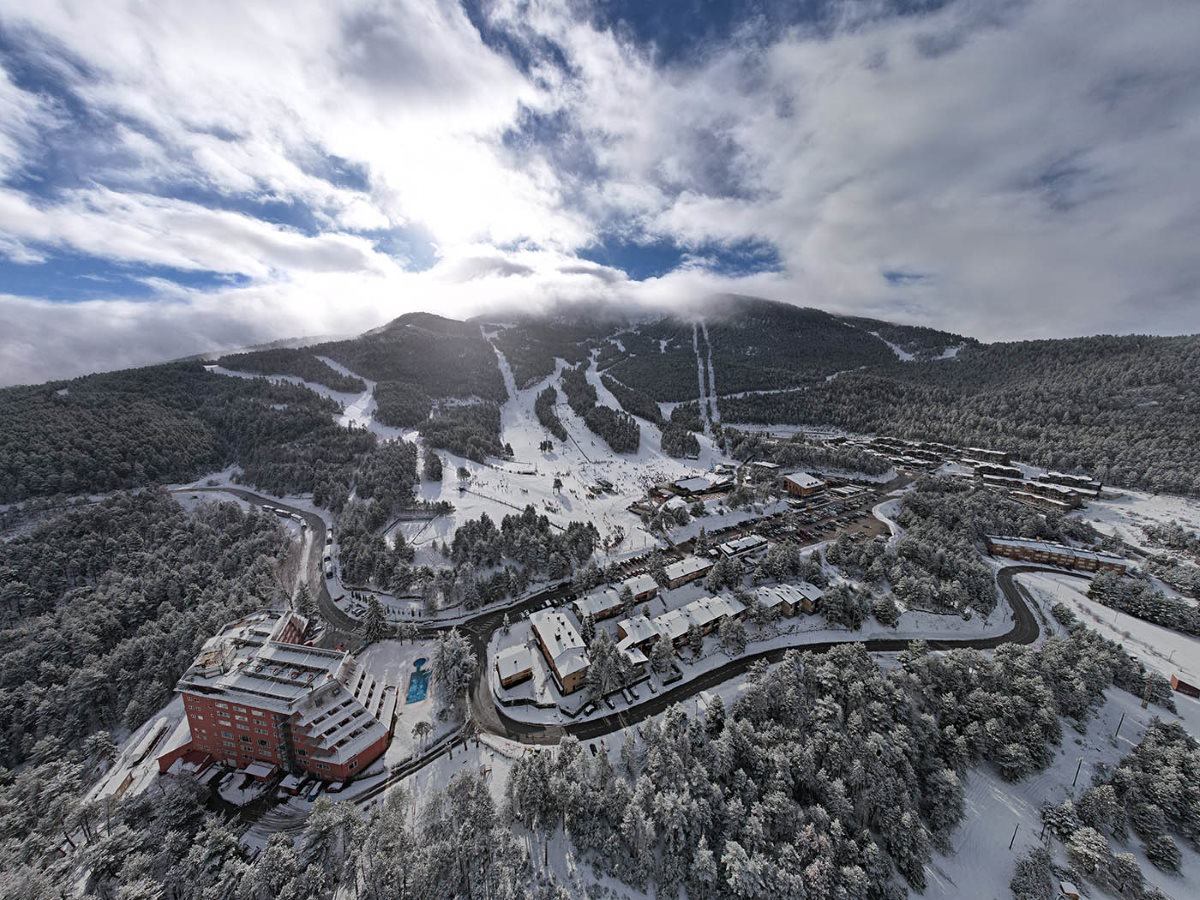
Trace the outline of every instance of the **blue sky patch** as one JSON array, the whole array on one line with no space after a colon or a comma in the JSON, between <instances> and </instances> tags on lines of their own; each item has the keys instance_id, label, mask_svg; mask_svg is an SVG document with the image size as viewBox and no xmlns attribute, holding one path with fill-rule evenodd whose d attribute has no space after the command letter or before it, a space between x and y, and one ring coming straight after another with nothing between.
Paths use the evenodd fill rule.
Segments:
<instances>
[{"instance_id":1,"label":"blue sky patch","mask_svg":"<svg viewBox=\"0 0 1200 900\"><path fill-rule=\"evenodd\" d=\"M152 298L160 292L149 280L165 280L190 290L211 290L242 286L250 282L248 276L207 271L196 271L138 263L127 263L69 251L48 251L44 263L22 264L0 257L0 287L6 293L61 302L72 302L114 298L138 300Z\"/></svg>"},{"instance_id":2,"label":"blue sky patch","mask_svg":"<svg viewBox=\"0 0 1200 900\"><path fill-rule=\"evenodd\" d=\"M782 266L778 251L773 245L762 241L748 240L727 244L708 244L692 248L685 247L669 239L640 242L613 237L596 246L578 251L577 256L592 262L624 271L631 279L639 281L665 275L687 264L697 265L715 274L734 277L779 270Z\"/></svg>"}]
</instances>

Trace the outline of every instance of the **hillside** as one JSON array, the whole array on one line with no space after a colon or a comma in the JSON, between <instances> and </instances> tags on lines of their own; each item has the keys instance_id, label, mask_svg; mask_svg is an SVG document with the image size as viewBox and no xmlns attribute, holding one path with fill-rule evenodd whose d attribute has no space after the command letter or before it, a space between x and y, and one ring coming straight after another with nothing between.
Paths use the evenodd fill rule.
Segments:
<instances>
[{"instance_id":1,"label":"hillside","mask_svg":"<svg viewBox=\"0 0 1200 900\"><path fill-rule=\"evenodd\" d=\"M297 376L342 392L330 400L299 385L211 377L199 363L170 364L0 391L0 502L108 490L186 479L236 463L250 482L269 489L337 492L373 438L336 427L332 416L359 390L383 425L423 432L429 444L479 460L502 453L498 408L508 397L495 352L504 352L519 390L550 377L560 359L574 366L593 356L605 382L628 411L655 421L653 403L705 400L704 410L729 423L806 424L1005 448L1034 463L1059 468L1088 470L1119 484L1188 493L1200 492L1200 452L1193 437L1200 431L1200 399L1192 374L1200 368L1200 338L1106 337L983 345L959 335L734 296L717 304L699 324L670 314L637 322L615 317L525 316L502 323L464 322L424 313L407 315L359 337L299 349L250 351L220 361L247 373Z\"/></svg>"},{"instance_id":2,"label":"hillside","mask_svg":"<svg viewBox=\"0 0 1200 900\"><path fill-rule=\"evenodd\" d=\"M1008 449L1024 460L1048 467L1092 471L1101 479L1123 485L1194 494L1200 492L1200 451L1194 437L1200 430L1200 395L1194 378L1200 364L1200 337L1103 336L1065 340L1005 343L966 347L955 359L905 363L894 361L794 391L720 400L721 415L727 422L830 425L850 430Z\"/></svg>"}]
</instances>

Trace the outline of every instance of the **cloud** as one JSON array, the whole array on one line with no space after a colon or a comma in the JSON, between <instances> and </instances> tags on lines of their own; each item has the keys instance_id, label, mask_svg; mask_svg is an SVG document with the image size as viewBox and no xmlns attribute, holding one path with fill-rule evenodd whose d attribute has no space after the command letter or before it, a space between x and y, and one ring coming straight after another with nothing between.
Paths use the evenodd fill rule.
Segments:
<instances>
[{"instance_id":1,"label":"cloud","mask_svg":"<svg viewBox=\"0 0 1200 900\"><path fill-rule=\"evenodd\" d=\"M697 41L684 53L659 15L629 26L581 5L539 0L495 0L470 14L447 0L301 0L282 9L234 2L0 2L0 265L50 271L64 254L152 272L141 279L151 296L65 303L12 295L1 298L0 382L12 383L288 336L368 328L411 308L455 314L569 304L700 309L715 294L738 293L943 327L989 339L1136 330L1167 333L1200 330L1199 257L1200 62L1194 51L1200 7L1188 0L1030 0L984 4L822 3L810 19L775 14L687 27ZM673 271L640 281L611 265L620 247L670 247ZM203 289L171 272L206 275Z\"/></svg>"}]
</instances>

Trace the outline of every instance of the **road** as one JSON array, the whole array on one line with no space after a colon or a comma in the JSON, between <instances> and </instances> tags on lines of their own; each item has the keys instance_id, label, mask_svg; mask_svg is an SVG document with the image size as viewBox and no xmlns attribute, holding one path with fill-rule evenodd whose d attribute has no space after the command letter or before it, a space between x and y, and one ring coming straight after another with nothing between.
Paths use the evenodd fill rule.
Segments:
<instances>
[{"instance_id":1,"label":"road","mask_svg":"<svg viewBox=\"0 0 1200 900\"><path fill-rule=\"evenodd\" d=\"M524 612L563 600L570 591L568 584L538 593L512 605L487 611L456 626L468 639L480 663L469 698L470 716L478 729L525 744L552 745L568 734L585 741L601 738L659 714L671 706L741 675L762 659L770 663L779 662L791 648L820 654L843 644L861 643L869 652L895 652L909 648L911 640L896 638L826 641L761 651L743 656L660 693L631 708L579 723L552 725L528 723L512 718L495 702L488 683L487 646L494 632L501 627L506 613L514 621ZM930 649L993 649L1005 643L1030 644L1038 638L1041 627L1013 576L1026 572L1046 571L1087 576L1034 565L1014 565L999 569L996 582L1013 612L1014 624L1008 632L990 637L927 640ZM358 622L334 604L320 568L320 554L310 554L309 583L319 585L313 592L330 640L350 644L357 641ZM240 488L184 488L177 493L214 492L232 494L251 502L280 508L303 515L315 547L323 547L327 527L320 516ZM391 774L377 789L402 779L441 755L442 749L416 760ZM454 626L429 624L420 629L420 636L430 638Z\"/></svg>"}]
</instances>

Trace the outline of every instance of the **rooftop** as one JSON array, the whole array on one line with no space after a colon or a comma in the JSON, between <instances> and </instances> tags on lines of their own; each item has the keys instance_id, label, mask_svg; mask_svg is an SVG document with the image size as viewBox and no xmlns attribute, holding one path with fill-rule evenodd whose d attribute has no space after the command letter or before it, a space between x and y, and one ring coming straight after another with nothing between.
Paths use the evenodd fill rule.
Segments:
<instances>
[{"instance_id":1,"label":"rooftop","mask_svg":"<svg viewBox=\"0 0 1200 900\"><path fill-rule=\"evenodd\" d=\"M564 678L569 674L587 668L588 664L584 642L573 624L563 613L556 609L542 609L530 614L530 623L542 642L560 677Z\"/></svg>"},{"instance_id":2,"label":"rooftop","mask_svg":"<svg viewBox=\"0 0 1200 900\"><path fill-rule=\"evenodd\" d=\"M659 633L658 629L649 618L644 615L636 615L618 622L618 629L626 634L618 646L623 646L627 643L639 644L652 638L656 638Z\"/></svg>"},{"instance_id":3,"label":"rooftop","mask_svg":"<svg viewBox=\"0 0 1200 900\"><path fill-rule=\"evenodd\" d=\"M784 475L786 480L802 488L814 488L822 486L825 483L820 479L804 471L798 471Z\"/></svg>"},{"instance_id":4,"label":"rooftop","mask_svg":"<svg viewBox=\"0 0 1200 900\"><path fill-rule=\"evenodd\" d=\"M719 545L719 550L726 555L733 555L765 547L768 543L766 539L758 535L745 535Z\"/></svg>"},{"instance_id":5,"label":"rooftop","mask_svg":"<svg viewBox=\"0 0 1200 900\"><path fill-rule=\"evenodd\" d=\"M499 651L496 656L496 668L502 679L507 679L531 671L532 667L532 655L528 647L524 645L519 645Z\"/></svg>"},{"instance_id":6,"label":"rooftop","mask_svg":"<svg viewBox=\"0 0 1200 900\"><path fill-rule=\"evenodd\" d=\"M587 615L599 617L614 610L622 605L619 591L614 587L608 586L589 593L572 602L572 606L578 616L581 620Z\"/></svg>"},{"instance_id":7,"label":"rooftop","mask_svg":"<svg viewBox=\"0 0 1200 900\"><path fill-rule=\"evenodd\" d=\"M625 580L622 584L629 587L635 597L640 594L658 590L657 582L648 574L644 573L632 577Z\"/></svg>"},{"instance_id":8,"label":"rooftop","mask_svg":"<svg viewBox=\"0 0 1200 900\"><path fill-rule=\"evenodd\" d=\"M664 567L668 579L673 580L711 569L713 565L712 561L696 556L690 556Z\"/></svg>"},{"instance_id":9,"label":"rooftop","mask_svg":"<svg viewBox=\"0 0 1200 900\"><path fill-rule=\"evenodd\" d=\"M1028 549L1032 551L1049 554L1068 555L1081 559L1090 559L1100 562L1127 566L1127 561L1121 557L1111 554L1082 549L1042 540L988 535L987 542L994 545Z\"/></svg>"}]
</instances>

